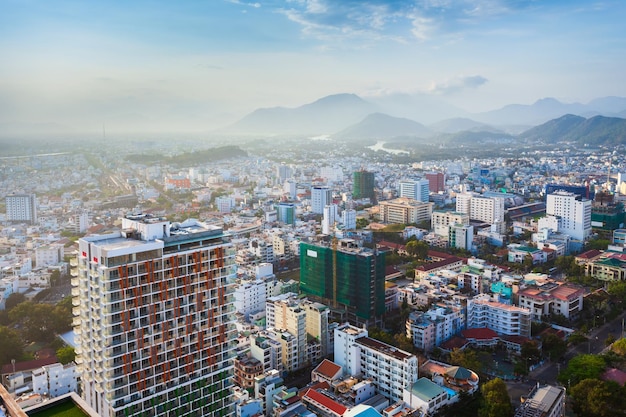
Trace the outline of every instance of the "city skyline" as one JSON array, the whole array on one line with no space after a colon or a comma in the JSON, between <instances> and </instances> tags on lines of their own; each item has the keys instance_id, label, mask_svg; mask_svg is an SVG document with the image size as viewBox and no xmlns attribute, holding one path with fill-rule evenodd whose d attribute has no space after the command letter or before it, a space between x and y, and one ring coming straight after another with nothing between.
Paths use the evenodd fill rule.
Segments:
<instances>
[{"instance_id":1,"label":"city skyline","mask_svg":"<svg viewBox=\"0 0 626 417\"><path fill-rule=\"evenodd\" d=\"M259 107L297 107L329 94L354 93L367 99L402 93L431 96L471 112L492 110L511 103L529 104L548 96L567 102L586 102L602 96L626 96L626 86L618 84L625 61L625 37L621 27L626 6L616 1L599 2L471 1L329 1L319 0L257 1L227 0L223 1L174 3L141 1L130 4L100 4L66 1L32 4L4 1L0 27L0 51L4 58L0 73L0 124L52 123L79 130L101 130L104 123L113 130L123 127L206 131L227 126Z\"/></svg>"}]
</instances>

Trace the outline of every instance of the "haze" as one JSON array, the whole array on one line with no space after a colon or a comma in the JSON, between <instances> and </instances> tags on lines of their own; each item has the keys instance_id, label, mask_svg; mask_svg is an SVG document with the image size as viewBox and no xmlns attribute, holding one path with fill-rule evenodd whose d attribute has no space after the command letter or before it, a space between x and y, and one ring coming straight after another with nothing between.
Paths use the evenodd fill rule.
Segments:
<instances>
[{"instance_id":1,"label":"haze","mask_svg":"<svg viewBox=\"0 0 626 417\"><path fill-rule=\"evenodd\" d=\"M364 98L400 93L431 95L470 112L491 110L512 103L529 104L543 97L554 97L565 102L586 102L601 96L626 96L626 83L622 81L626 62L625 2L619 1L511 1L499 0L461 1L443 0L405 1L312 0L262 1L146 1L97 3L78 1L20 2L0 0L0 125L9 130L42 124L58 131L100 132L104 123L112 131L208 131L230 125L259 107L295 107L334 93L354 93Z\"/></svg>"}]
</instances>

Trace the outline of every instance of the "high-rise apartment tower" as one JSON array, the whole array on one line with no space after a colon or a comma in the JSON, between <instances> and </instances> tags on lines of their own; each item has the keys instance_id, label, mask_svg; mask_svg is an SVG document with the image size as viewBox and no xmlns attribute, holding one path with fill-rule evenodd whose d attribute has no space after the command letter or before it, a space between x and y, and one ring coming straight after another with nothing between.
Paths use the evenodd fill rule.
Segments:
<instances>
[{"instance_id":1,"label":"high-rise apartment tower","mask_svg":"<svg viewBox=\"0 0 626 417\"><path fill-rule=\"evenodd\" d=\"M76 349L83 399L103 417L150 416L233 416L235 411L232 402L232 383L235 331L232 285L236 276L235 251L220 228L190 220L180 224L144 215L135 215L122 218L122 231L82 238L79 242L78 275L73 281L74 321L77 345Z\"/></svg>"}]
</instances>

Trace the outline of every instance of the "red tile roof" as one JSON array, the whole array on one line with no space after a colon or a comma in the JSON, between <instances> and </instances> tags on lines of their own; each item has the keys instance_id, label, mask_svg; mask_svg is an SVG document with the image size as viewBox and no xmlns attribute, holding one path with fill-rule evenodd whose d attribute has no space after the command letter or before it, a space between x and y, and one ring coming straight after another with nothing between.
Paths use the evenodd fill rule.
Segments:
<instances>
[{"instance_id":1,"label":"red tile roof","mask_svg":"<svg viewBox=\"0 0 626 417\"><path fill-rule=\"evenodd\" d=\"M498 338L498 334L494 331L488 328L473 328L467 329L461 332L464 337L468 339L485 340Z\"/></svg>"},{"instance_id":2,"label":"red tile roof","mask_svg":"<svg viewBox=\"0 0 626 417\"><path fill-rule=\"evenodd\" d=\"M309 399L313 402L317 403L329 409L333 412L339 415L343 415L348 409L348 408L317 391L312 389L308 389L304 396L304 399Z\"/></svg>"},{"instance_id":3,"label":"red tile roof","mask_svg":"<svg viewBox=\"0 0 626 417\"><path fill-rule=\"evenodd\" d=\"M15 372L19 372L24 371L37 369L44 366L53 364L58 362L58 360L54 354L53 356L35 360L30 361L18 362L15 363ZM13 365L9 363L2 366L1 375L9 374L14 373L13 369Z\"/></svg>"},{"instance_id":4,"label":"red tile roof","mask_svg":"<svg viewBox=\"0 0 626 417\"><path fill-rule=\"evenodd\" d=\"M465 338L457 336L455 336L450 339L444 342L440 345L440 348L447 350L452 350L456 348L460 349L467 345L469 343Z\"/></svg>"},{"instance_id":5,"label":"red tile roof","mask_svg":"<svg viewBox=\"0 0 626 417\"><path fill-rule=\"evenodd\" d=\"M592 259L600 255L602 252L598 250L589 250L589 251L576 255L576 258L585 259Z\"/></svg>"},{"instance_id":6,"label":"red tile roof","mask_svg":"<svg viewBox=\"0 0 626 417\"><path fill-rule=\"evenodd\" d=\"M341 370L341 366L325 358L313 371L326 377L330 379L336 376Z\"/></svg>"}]
</instances>

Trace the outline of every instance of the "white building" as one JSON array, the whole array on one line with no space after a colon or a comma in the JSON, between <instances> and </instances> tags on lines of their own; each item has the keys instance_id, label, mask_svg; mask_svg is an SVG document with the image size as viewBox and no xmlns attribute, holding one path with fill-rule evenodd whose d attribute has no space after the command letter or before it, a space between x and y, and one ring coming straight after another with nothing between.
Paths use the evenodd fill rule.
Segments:
<instances>
[{"instance_id":1,"label":"white building","mask_svg":"<svg viewBox=\"0 0 626 417\"><path fill-rule=\"evenodd\" d=\"M234 295L234 302L235 310L245 316L246 320L249 320L250 314L265 310L267 291L267 285L264 279L257 279L253 280L242 280L235 286Z\"/></svg>"},{"instance_id":2,"label":"white building","mask_svg":"<svg viewBox=\"0 0 626 417\"><path fill-rule=\"evenodd\" d=\"M539 416L544 417L563 417L565 414L566 391L565 387L549 386L551 385L541 386L537 385L532 391L527 398L516 411L515 417Z\"/></svg>"},{"instance_id":3,"label":"white building","mask_svg":"<svg viewBox=\"0 0 626 417\"><path fill-rule=\"evenodd\" d=\"M324 207L332 203L332 193L329 187L325 186L315 186L311 188L311 212L318 214L323 214Z\"/></svg>"},{"instance_id":4,"label":"white building","mask_svg":"<svg viewBox=\"0 0 626 417\"><path fill-rule=\"evenodd\" d=\"M436 235L441 236L448 237L449 233L449 226L453 224L468 225L470 224L469 214L467 213L447 211L433 210L431 218L431 228Z\"/></svg>"},{"instance_id":5,"label":"white building","mask_svg":"<svg viewBox=\"0 0 626 417\"><path fill-rule=\"evenodd\" d=\"M424 350L429 351L446 341L465 328L465 312L458 308L440 307L436 307L424 312L415 311L410 314L406 324L406 336L412 339L414 346Z\"/></svg>"},{"instance_id":6,"label":"white building","mask_svg":"<svg viewBox=\"0 0 626 417\"><path fill-rule=\"evenodd\" d=\"M337 205L333 204L324 206L323 210L322 229L322 234L330 235L334 229L336 223L338 219L337 209Z\"/></svg>"},{"instance_id":7,"label":"white building","mask_svg":"<svg viewBox=\"0 0 626 417\"><path fill-rule=\"evenodd\" d=\"M425 202L429 202L429 181L425 179L419 180L404 180L399 182L397 186L398 197L405 197L419 201Z\"/></svg>"},{"instance_id":8,"label":"white building","mask_svg":"<svg viewBox=\"0 0 626 417\"><path fill-rule=\"evenodd\" d=\"M37 223L37 202L34 194L15 194L13 195L7 195L5 199L6 211L6 220L10 222L22 222Z\"/></svg>"},{"instance_id":9,"label":"white building","mask_svg":"<svg viewBox=\"0 0 626 417\"><path fill-rule=\"evenodd\" d=\"M186 415L191 413L235 415L231 392L236 333L233 314L232 287L236 277L235 252L220 228L189 220L173 227L168 220L142 215L133 215L122 219L122 231L101 235L89 236L79 240L78 275L73 284L77 363L84 400L102 417Z\"/></svg>"},{"instance_id":10,"label":"white building","mask_svg":"<svg viewBox=\"0 0 626 417\"><path fill-rule=\"evenodd\" d=\"M41 246L35 249L35 264L38 268L47 266L52 265L56 265L63 261L64 257L64 245L60 244L53 244L49 245Z\"/></svg>"},{"instance_id":11,"label":"white building","mask_svg":"<svg viewBox=\"0 0 626 417\"><path fill-rule=\"evenodd\" d=\"M558 216L559 220L559 231L569 235L574 239L582 241L586 240L590 237L592 229L591 226L591 210L592 202L573 193L560 190L546 196L546 215Z\"/></svg>"},{"instance_id":12,"label":"white building","mask_svg":"<svg viewBox=\"0 0 626 417\"><path fill-rule=\"evenodd\" d=\"M378 392L393 402L402 400L404 389L417 380L418 368L418 362L416 356L371 338L367 337L367 330L358 328L344 323L335 330L335 362L343 368L346 373L352 376L360 375L365 379L370 378L376 387Z\"/></svg>"},{"instance_id":13,"label":"white building","mask_svg":"<svg viewBox=\"0 0 626 417\"><path fill-rule=\"evenodd\" d=\"M344 229L348 230L352 230L356 229L356 211L351 209L347 209L342 212L342 222Z\"/></svg>"},{"instance_id":14,"label":"white building","mask_svg":"<svg viewBox=\"0 0 626 417\"><path fill-rule=\"evenodd\" d=\"M77 392L77 369L76 364L72 363L65 365L58 363L50 365L44 366L32 372L32 385L34 394L47 395L52 398L71 392Z\"/></svg>"},{"instance_id":15,"label":"white building","mask_svg":"<svg viewBox=\"0 0 626 417\"><path fill-rule=\"evenodd\" d=\"M518 307L492 301L486 293L467 300L467 328L488 328L501 335L515 335L519 336L530 337L531 333L531 311L526 308Z\"/></svg>"},{"instance_id":16,"label":"white building","mask_svg":"<svg viewBox=\"0 0 626 417\"><path fill-rule=\"evenodd\" d=\"M400 224L421 223L421 222L431 220L433 203L430 203L418 201L407 198L400 198L392 200L379 202L380 215L380 219L382 223Z\"/></svg>"},{"instance_id":17,"label":"white building","mask_svg":"<svg viewBox=\"0 0 626 417\"><path fill-rule=\"evenodd\" d=\"M448 243L450 247L460 249L467 250L471 250L473 244L474 232L474 227L470 225L454 224L449 226Z\"/></svg>"},{"instance_id":18,"label":"white building","mask_svg":"<svg viewBox=\"0 0 626 417\"><path fill-rule=\"evenodd\" d=\"M235 206L235 202L234 198L227 196L220 196L215 199L215 204L218 211L222 213L230 213L233 209Z\"/></svg>"}]
</instances>

